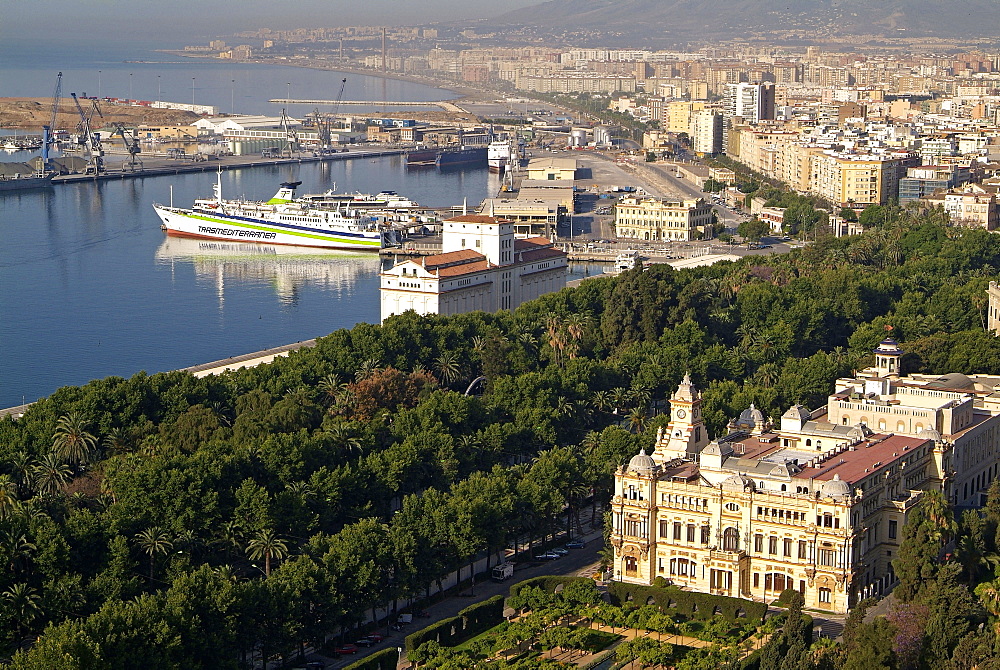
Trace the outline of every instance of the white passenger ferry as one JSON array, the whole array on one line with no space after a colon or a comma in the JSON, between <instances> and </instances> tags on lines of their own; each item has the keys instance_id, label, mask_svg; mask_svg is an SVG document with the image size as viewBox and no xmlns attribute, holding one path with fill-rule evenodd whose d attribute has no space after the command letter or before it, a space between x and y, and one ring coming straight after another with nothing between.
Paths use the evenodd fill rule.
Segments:
<instances>
[{"instance_id":1,"label":"white passenger ferry","mask_svg":"<svg viewBox=\"0 0 1000 670\"><path fill-rule=\"evenodd\" d=\"M226 200L221 197L221 174L213 187L214 197L210 199L196 199L191 209L153 204L154 209L162 221L162 228L170 235L194 238L339 249L369 250L376 251L395 242L393 232L370 216L345 209L328 209L315 207L296 198L295 190L302 182L286 182L281 184L277 193L269 201Z\"/></svg>"}]
</instances>

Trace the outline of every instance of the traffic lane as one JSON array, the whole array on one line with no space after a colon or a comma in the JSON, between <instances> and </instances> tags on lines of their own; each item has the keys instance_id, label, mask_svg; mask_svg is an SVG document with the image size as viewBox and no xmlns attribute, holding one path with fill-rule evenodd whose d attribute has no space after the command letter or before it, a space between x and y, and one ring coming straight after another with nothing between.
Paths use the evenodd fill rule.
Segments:
<instances>
[{"instance_id":1,"label":"traffic lane","mask_svg":"<svg viewBox=\"0 0 1000 670\"><path fill-rule=\"evenodd\" d=\"M567 555L552 561L527 561L515 562L514 577L503 582L486 581L476 583L473 596L469 592L448 596L441 601L425 608L428 617L414 618L413 623L404 627L401 631L386 630L384 626L378 630L386 637L384 641L369 648L361 648L357 653L344 657L329 657L315 653L308 656L309 660L320 660L326 662L328 668L341 668L387 647L402 647L406 636L440 621L457 615L460 610L497 595L508 596L510 588L517 583L539 576L556 575L574 575L594 569L599 565L598 553L603 542L599 530L585 536L587 543L584 548L570 549ZM531 554L541 553L541 549L536 549Z\"/></svg>"}]
</instances>

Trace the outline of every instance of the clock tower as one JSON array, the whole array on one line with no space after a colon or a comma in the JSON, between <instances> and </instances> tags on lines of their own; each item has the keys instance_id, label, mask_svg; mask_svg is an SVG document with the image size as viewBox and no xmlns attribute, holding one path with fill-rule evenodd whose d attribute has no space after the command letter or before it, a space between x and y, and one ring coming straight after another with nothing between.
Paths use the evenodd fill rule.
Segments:
<instances>
[{"instance_id":1,"label":"clock tower","mask_svg":"<svg viewBox=\"0 0 1000 670\"><path fill-rule=\"evenodd\" d=\"M658 463L665 463L677 458L690 458L689 454L700 452L710 441L702 419L701 406L702 402L700 393L691 382L689 375L685 374L684 378L676 391L670 398L671 412L671 420L666 429L662 429L658 432L656 446L653 456Z\"/></svg>"}]
</instances>

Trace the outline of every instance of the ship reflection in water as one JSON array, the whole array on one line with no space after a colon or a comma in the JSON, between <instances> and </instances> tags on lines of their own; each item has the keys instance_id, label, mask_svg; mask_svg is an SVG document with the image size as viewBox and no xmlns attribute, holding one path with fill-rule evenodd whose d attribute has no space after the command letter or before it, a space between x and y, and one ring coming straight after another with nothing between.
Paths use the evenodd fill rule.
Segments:
<instances>
[{"instance_id":1,"label":"ship reflection in water","mask_svg":"<svg viewBox=\"0 0 1000 670\"><path fill-rule=\"evenodd\" d=\"M378 300L377 290L381 259L377 254L279 245L254 244L169 237L165 237L155 254L157 264L174 266L181 263L191 263L199 280L214 282L220 309L223 305L226 282L266 284L272 287L282 303L293 304L297 301L300 289L308 283L332 292L339 297L357 287L360 282L370 282L375 289L370 298L376 305Z\"/></svg>"}]
</instances>

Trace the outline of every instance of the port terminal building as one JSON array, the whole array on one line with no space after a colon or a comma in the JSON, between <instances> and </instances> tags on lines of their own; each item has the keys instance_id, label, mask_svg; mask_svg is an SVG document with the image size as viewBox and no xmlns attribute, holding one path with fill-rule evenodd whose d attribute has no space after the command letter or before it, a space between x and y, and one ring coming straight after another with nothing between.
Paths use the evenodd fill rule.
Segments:
<instances>
[{"instance_id":1,"label":"port terminal building","mask_svg":"<svg viewBox=\"0 0 1000 670\"><path fill-rule=\"evenodd\" d=\"M457 314L480 310L490 312L515 309L523 303L565 287L568 264L566 253L555 248L547 237L514 238L515 222L494 215L464 214L443 221L443 253L399 262L381 273L380 284L381 321L411 309L419 314Z\"/></svg>"}]
</instances>

